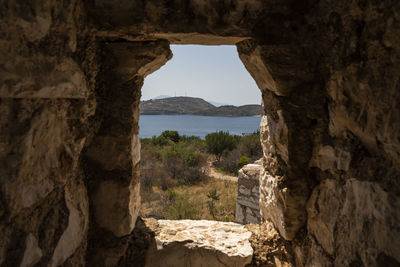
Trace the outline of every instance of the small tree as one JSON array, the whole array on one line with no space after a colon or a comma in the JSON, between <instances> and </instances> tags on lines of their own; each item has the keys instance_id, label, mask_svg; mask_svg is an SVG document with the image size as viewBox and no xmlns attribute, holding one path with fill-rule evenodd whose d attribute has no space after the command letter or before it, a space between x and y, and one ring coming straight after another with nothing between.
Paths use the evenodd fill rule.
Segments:
<instances>
[{"instance_id":1,"label":"small tree","mask_svg":"<svg viewBox=\"0 0 400 267\"><path fill-rule=\"evenodd\" d=\"M240 169L244 166L248 164L249 164L249 159L245 156L241 156L237 164L238 171Z\"/></svg>"},{"instance_id":2,"label":"small tree","mask_svg":"<svg viewBox=\"0 0 400 267\"><path fill-rule=\"evenodd\" d=\"M163 131L160 136L164 137L165 138L169 139L176 143L180 141L181 138L178 132L177 131L167 130L165 131Z\"/></svg>"},{"instance_id":3,"label":"small tree","mask_svg":"<svg viewBox=\"0 0 400 267\"><path fill-rule=\"evenodd\" d=\"M213 154L217 157L217 161L220 161L220 159L224 151L229 151L233 150L236 146L235 138L228 133L230 132L226 132L221 131L213 133L207 135L206 138L206 143L207 151L212 154Z\"/></svg>"},{"instance_id":4,"label":"small tree","mask_svg":"<svg viewBox=\"0 0 400 267\"><path fill-rule=\"evenodd\" d=\"M210 213L212 216L214 220L216 220L215 211L215 202L219 200L220 199L219 196L221 195L218 195L216 189L213 189L208 192L207 196L210 200L208 202L208 206Z\"/></svg>"}]
</instances>

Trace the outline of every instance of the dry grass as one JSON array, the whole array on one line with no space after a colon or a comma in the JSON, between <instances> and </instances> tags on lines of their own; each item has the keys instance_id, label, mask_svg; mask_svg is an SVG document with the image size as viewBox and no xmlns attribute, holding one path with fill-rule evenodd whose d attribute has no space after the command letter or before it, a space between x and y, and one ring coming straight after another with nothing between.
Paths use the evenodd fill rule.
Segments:
<instances>
[{"instance_id":1,"label":"dry grass","mask_svg":"<svg viewBox=\"0 0 400 267\"><path fill-rule=\"evenodd\" d=\"M237 194L237 182L209 178L195 185L182 185L169 188L167 191L162 191L159 187L153 186L151 191L142 192L142 200L141 217L152 217L170 219L200 219L226 221L234 221L235 215L235 206ZM214 201L210 208L211 199L208 196L211 190L215 190L219 199Z\"/></svg>"}]
</instances>

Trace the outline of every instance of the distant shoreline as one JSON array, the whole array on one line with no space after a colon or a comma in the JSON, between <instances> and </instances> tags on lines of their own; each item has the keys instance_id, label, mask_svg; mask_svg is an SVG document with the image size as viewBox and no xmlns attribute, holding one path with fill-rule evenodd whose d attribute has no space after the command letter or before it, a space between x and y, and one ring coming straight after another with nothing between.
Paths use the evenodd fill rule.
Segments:
<instances>
[{"instance_id":1,"label":"distant shoreline","mask_svg":"<svg viewBox=\"0 0 400 267\"><path fill-rule=\"evenodd\" d=\"M260 105L246 105L240 106L226 105L217 107L206 101L200 98L188 97L169 97L171 98L154 99L140 102L140 110L142 115L186 115L207 116L230 117L260 116L264 114L264 108Z\"/></svg>"},{"instance_id":2,"label":"distant shoreline","mask_svg":"<svg viewBox=\"0 0 400 267\"><path fill-rule=\"evenodd\" d=\"M142 114L139 118L139 138L149 138L160 135L164 130L171 130L178 131L180 135L193 136L197 136L204 139L207 134L218 131L226 131L233 135L238 135L249 134L258 131L260 127L261 116L255 116L230 117L222 116L212 116L190 115L177 114L161 115L146 115Z\"/></svg>"},{"instance_id":3,"label":"distant shoreline","mask_svg":"<svg viewBox=\"0 0 400 267\"><path fill-rule=\"evenodd\" d=\"M189 114L148 114L140 113L140 116L179 116L184 115L202 117L213 117L229 118L246 117L261 117L264 115L258 115L240 116L215 116L207 115Z\"/></svg>"}]
</instances>

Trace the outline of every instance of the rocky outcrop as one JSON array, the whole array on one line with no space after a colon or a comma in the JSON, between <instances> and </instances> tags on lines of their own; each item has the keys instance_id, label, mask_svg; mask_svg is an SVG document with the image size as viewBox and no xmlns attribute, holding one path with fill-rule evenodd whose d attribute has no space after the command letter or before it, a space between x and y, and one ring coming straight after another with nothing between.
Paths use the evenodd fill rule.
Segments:
<instances>
[{"instance_id":1,"label":"rocky outcrop","mask_svg":"<svg viewBox=\"0 0 400 267\"><path fill-rule=\"evenodd\" d=\"M146 219L146 224L155 234L155 242L150 247L146 257L146 266L211 266L245 266L251 262L253 251L249 241L251 234L245 227L234 223L200 220L177 220L179 221Z\"/></svg>"},{"instance_id":2,"label":"rocky outcrop","mask_svg":"<svg viewBox=\"0 0 400 267\"><path fill-rule=\"evenodd\" d=\"M140 203L139 165L140 159L140 145L138 134L140 91L145 76L162 66L171 56L168 43L164 41L129 43L118 42L108 43L104 49L104 57L103 68L100 73L102 77L100 85L96 89L98 105L94 118L97 128L90 143L86 148L83 154L84 170L88 185L89 200L91 209L91 226L93 230L88 237L88 243L90 250L88 257L89 264L95 266L112 266L117 264L127 247L126 237L132 232L138 215ZM99 241L99 233L108 237Z\"/></svg>"},{"instance_id":3,"label":"rocky outcrop","mask_svg":"<svg viewBox=\"0 0 400 267\"><path fill-rule=\"evenodd\" d=\"M259 164L249 164L240 169L238 175L238 186L235 218L235 222L243 224L248 224L250 223L255 224L260 223L261 215L260 217L259 194L259 181L262 170L263 169L261 163Z\"/></svg>"},{"instance_id":4,"label":"rocky outcrop","mask_svg":"<svg viewBox=\"0 0 400 267\"><path fill-rule=\"evenodd\" d=\"M325 258L326 254L331 258L334 252L339 250L339 255L334 258L334 264L338 266L347 264L348 258L355 254L359 256L359 261L371 266L376 264L376 259L389 258L388 255L383 255L381 251L390 251L394 257L391 262L399 261L398 256L400 252L400 242L397 237L400 233L399 229L394 228L392 224L386 224L387 221L394 222L399 219L399 215L391 208L400 209L400 203L399 199L394 199L390 200L388 193L375 184L367 181L359 181L355 179L349 179L344 185L340 185L336 180L327 179L316 188L308 202L307 209L309 215L307 224L307 228L310 234L311 244L311 250L315 250L315 254L310 262L313 265L327 265L330 261ZM318 249L318 245L323 248L324 253ZM367 251L362 248L369 247ZM363 235L368 232L368 236Z\"/></svg>"},{"instance_id":5,"label":"rocky outcrop","mask_svg":"<svg viewBox=\"0 0 400 267\"><path fill-rule=\"evenodd\" d=\"M295 266L293 255L291 248L290 242L286 241L276 230L271 222L266 221L260 224L248 224L245 226L252 234L250 241L254 251L253 256L252 262L250 266L277 266L290 267Z\"/></svg>"},{"instance_id":6,"label":"rocky outcrop","mask_svg":"<svg viewBox=\"0 0 400 267\"><path fill-rule=\"evenodd\" d=\"M6 266L32 265L97 266L114 266L120 264L133 237L130 233L135 224L139 199L138 175L140 160L140 147L137 139L140 93L144 77L157 69L172 57L168 44L237 44L239 56L261 90L265 114L261 126L261 139L264 153L260 189L260 208L262 217L272 222L283 239L290 240L297 265L354 265L377 266L398 265L400 261L397 240L399 226L400 162L400 97L398 74L400 70L399 1L307 1L299 2L288 0L201 1L195 0L108 1L104 0L84 1L14 1L8 0L0 5L0 198L0 264Z\"/></svg>"}]
</instances>

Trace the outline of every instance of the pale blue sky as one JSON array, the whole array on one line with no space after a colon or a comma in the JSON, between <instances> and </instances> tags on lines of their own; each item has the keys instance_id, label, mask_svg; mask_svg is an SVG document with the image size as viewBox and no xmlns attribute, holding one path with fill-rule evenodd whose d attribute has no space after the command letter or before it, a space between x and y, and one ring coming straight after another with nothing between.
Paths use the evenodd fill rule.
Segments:
<instances>
[{"instance_id":1,"label":"pale blue sky","mask_svg":"<svg viewBox=\"0 0 400 267\"><path fill-rule=\"evenodd\" d=\"M171 49L173 53L173 58L157 71L146 77L142 91L142 100L146 100L154 98L160 95L201 97L206 100L228 104L238 105L251 104L261 104L261 93L253 79L247 71L238 56L236 46L210 46L188 45L171 45Z\"/></svg>"}]
</instances>

